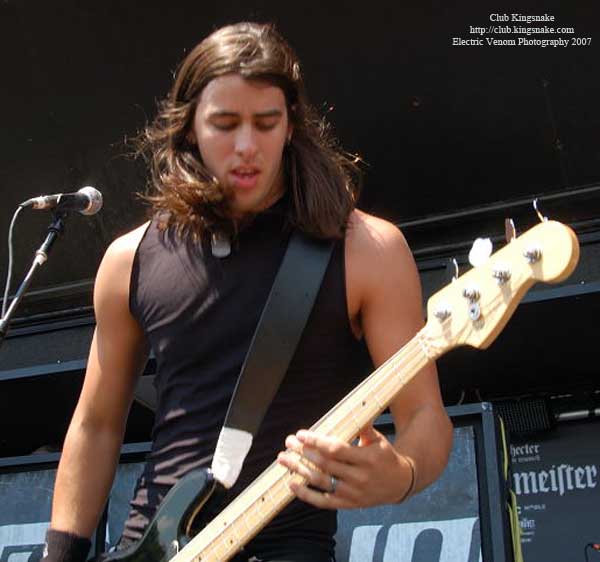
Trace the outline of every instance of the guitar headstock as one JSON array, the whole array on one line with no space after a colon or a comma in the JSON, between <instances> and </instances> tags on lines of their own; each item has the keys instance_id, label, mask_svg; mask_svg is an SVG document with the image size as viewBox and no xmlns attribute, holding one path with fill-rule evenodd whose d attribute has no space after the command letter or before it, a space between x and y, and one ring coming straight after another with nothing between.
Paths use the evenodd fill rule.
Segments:
<instances>
[{"instance_id":1,"label":"guitar headstock","mask_svg":"<svg viewBox=\"0 0 600 562\"><path fill-rule=\"evenodd\" d=\"M431 354L435 356L460 345L468 345L479 348L487 348L503 328L527 290L537 281L550 282L560 282L569 276L576 266L579 256L579 246L575 233L568 227L556 221L544 221L513 240L494 254L483 264L467 272L431 297L428 302L427 344L431 349Z\"/></svg>"}]
</instances>

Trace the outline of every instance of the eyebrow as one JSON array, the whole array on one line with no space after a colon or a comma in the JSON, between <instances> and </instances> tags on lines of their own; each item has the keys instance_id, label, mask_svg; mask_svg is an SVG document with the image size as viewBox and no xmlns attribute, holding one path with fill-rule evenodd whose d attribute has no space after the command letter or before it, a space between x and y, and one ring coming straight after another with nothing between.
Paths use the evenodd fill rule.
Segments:
<instances>
[{"instance_id":1,"label":"eyebrow","mask_svg":"<svg viewBox=\"0 0 600 562\"><path fill-rule=\"evenodd\" d=\"M264 111L255 113L254 112L253 117L264 118L275 117L279 117L283 115L282 111L278 109L272 109ZM232 117L239 117L239 113L225 110L217 110L209 114L209 118Z\"/></svg>"}]
</instances>

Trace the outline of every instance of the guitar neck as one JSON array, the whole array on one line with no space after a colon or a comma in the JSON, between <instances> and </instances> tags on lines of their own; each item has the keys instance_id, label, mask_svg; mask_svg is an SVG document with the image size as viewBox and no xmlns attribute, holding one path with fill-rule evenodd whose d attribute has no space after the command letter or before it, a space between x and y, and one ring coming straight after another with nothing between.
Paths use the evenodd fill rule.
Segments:
<instances>
[{"instance_id":1,"label":"guitar neck","mask_svg":"<svg viewBox=\"0 0 600 562\"><path fill-rule=\"evenodd\" d=\"M295 497L288 487L291 481L304 481L299 475L290 473L286 468L275 462L260 475L255 481L201 531L171 562L218 562L230 559ZM433 350L428 345L424 328L408 343L375 371L313 426L311 430L321 434L336 436L348 443L355 439L362 428L372 421L384 410L394 397L434 356Z\"/></svg>"}]
</instances>

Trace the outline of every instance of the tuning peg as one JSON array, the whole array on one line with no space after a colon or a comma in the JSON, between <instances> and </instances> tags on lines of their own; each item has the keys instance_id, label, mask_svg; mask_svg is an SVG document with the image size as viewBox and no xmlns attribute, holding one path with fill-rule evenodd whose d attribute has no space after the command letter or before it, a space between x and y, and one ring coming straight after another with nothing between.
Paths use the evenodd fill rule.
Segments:
<instances>
[{"instance_id":1,"label":"tuning peg","mask_svg":"<svg viewBox=\"0 0 600 562\"><path fill-rule=\"evenodd\" d=\"M505 238L507 243L509 243L513 241L516 237L516 229L512 218L506 218L505 221Z\"/></svg>"},{"instance_id":2,"label":"tuning peg","mask_svg":"<svg viewBox=\"0 0 600 562\"><path fill-rule=\"evenodd\" d=\"M456 281L459 276L459 267L456 258L451 258L447 260L446 269L446 277L452 282Z\"/></svg>"},{"instance_id":3,"label":"tuning peg","mask_svg":"<svg viewBox=\"0 0 600 562\"><path fill-rule=\"evenodd\" d=\"M492 253L492 241L488 238L477 238L474 242L468 257L470 264L474 267L480 266L488 260Z\"/></svg>"},{"instance_id":4,"label":"tuning peg","mask_svg":"<svg viewBox=\"0 0 600 562\"><path fill-rule=\"evenodd\" d=\"M523 254L529 264L533 264L539 262L542 257L542 249L538 246L530 246L525 250L524 254Z\"/></svg>"},{"instance_id":5,"label":"tuning peg","mask_svg":"<svg viewBox=\"0 0 600 562\"><path fill-rule=\"evenodd\" d=\"M481 295L479 291L476 287L472 286L468 286L463 289L463 297L465 298L472 303L477 301L479 300Z\"/></svg>"},{"instance_id":6,"label":"tuning peg","mask_svg":"<svg viewBox=\"0 0 600 562\"><path fill-rule=\"evenodd\" d=\"M445 321L447 319L451 316L451 312L450 308L444 305L442 305L434 311L434 316L441 322Z\"/></svg>"},{"instance_id":7,"label":"tuning peg","mask_svg":"<svg viewBox=\"0 0 600 562\"><path fill-rule=\"evenodd\" d=\"M538 198L533 199L533 206L536 213L541 222L545 222L549 219L541 213L538 208Z\"/></svg>"},{"instance_id":8,"label":"tuning peg","mask_svg":"<svg viewBox=\"0 0 600 562\"><path fill-rule=\"evenodd\" d=\"M492 275L496 280L499 285L504 285L510 280L511 276L511 271L508 267L504 266L499 266L493 269Z\"/></svg>"}]
</instances>

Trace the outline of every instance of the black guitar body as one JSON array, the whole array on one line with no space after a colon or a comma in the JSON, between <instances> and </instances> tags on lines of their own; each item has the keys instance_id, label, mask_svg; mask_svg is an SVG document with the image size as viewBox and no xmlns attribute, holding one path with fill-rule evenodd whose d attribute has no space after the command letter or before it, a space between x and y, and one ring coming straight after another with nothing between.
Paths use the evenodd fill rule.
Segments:
<instances>
[{"instance_id":1,"label":"black guitar body","mask_svg":"<svg viewBox=\"0 0 600 562\"><path fill-rule=\"evenodd\" d=\"M197 532L217 514L220 507L224 489L212 476L209 471L203 469L191 472L178 482L169 492L162 502L140 541L129 548L101 555L95 562L120 561L118 562L167 562L172 558L189 542L193 535ZM189 533L192 528L195 532Z\"/></svg>"}]
</instances>

